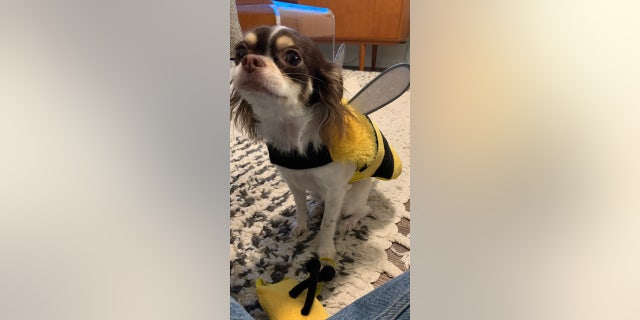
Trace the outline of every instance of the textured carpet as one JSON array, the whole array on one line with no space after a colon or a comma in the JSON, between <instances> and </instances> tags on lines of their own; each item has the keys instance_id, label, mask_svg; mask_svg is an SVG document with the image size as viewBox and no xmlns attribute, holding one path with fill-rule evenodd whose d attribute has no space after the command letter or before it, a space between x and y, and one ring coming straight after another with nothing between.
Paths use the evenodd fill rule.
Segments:
<instances>
[{"instance_id":1,"label":"textured carpet","mask_svg":"<svg viewBox=\"0 0 640 320\"><path fill-rule=\"evenodd\" d=\"M309 231L296 238L289 233L294 220L295 204L286 185L269 162L266 147L262 144L253 143L232 129L230 143L231 151L230 160L231 183L230 190L230 259L231 295L257 319L267 319L257 301L255 282L259 277L270 283L279 281L286 277L302 280L306 275L303 269L304 263L314 256L316 237L322 216L312 216ZM403 163L403 173L398 179L391 181L374 180L368 201L372 211L371 215L361 220L353 231L335 238L337 253L337 278L326 284L319 298L331 315L389 279L398 275L409 268L410 241L409 226L410 217L409 208L410 156L409 139L409 91L394 102L370 115L371 119L379 126L392 146L396 149ZM345 96L349 98L379 73L375 72L344 70ZM309 198L310 212L314 211L314 203Z\"/></svg>"}]
</instances>

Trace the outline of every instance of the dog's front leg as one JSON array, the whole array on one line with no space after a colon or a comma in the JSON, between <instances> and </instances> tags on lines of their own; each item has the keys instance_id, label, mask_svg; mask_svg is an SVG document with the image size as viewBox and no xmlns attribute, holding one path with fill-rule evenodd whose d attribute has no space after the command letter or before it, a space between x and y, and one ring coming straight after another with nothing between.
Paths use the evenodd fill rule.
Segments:
<instances>
[{"instance_id":1,"label":"dog's front leg","mask_svg":"<svg viewBox=\"0 0 640 320\"><path fill-rule=\"evenodd\" d=\"M334 238L336 232L337 222L340 217L340 212L344 198L346 186L342 188L338 187L334 189L329 190L325 198L325 209L319 234L319 240L318 253L321 258L327 258L334 259L336 254Z\"/></svg>"},{"instance_id":2,"label":"dog's front leg","mask_svg":"<svg viewBox=\"0 0 640 320\"><path fill-rule=\"evenodd\" d=\"M307 201L306 200L306 191L304 188L300 188L290 183L289 188L293 195L296 208L295 220L292 232L294 236L298 236L307 231L308 229Z\"/></svg>"}]
</instances>

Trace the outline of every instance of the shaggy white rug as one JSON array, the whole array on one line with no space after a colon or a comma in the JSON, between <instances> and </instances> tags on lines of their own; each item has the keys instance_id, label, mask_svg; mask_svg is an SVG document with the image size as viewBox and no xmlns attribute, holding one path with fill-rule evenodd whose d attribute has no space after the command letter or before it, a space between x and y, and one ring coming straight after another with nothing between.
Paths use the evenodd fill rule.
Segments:
<instances>
[{"instance_id":1,"label":"shaggy white rug","mask_svg":"<svg viewBox=\"0 0 640 320\"><path fill-rule=\"evenodd\" d=\"M306 277L303 266L314 254L317 232L321 219L320 215L312 218L309 231L297 238L289 234L294 220L295 205L288 188L269 161L266 148L263 144L251 142L232 129L230 144L231 149L230 162L231 181L230 194L230 261L231 295L257 319L268 319L258 304L255 287L256 280L261 278L270 283L277 282L286 277L302 280ZM361 220L353 231L335 238L337 253L337 274L335 279L325 284L319 299L331 315L375 288L373 284L383 273L393 278L409 267L409 251L402 253L405 267L399 268L388 260L387 251L395 241L409 250L410 246L409 237L399 233L396 224L403 218L409 219L411 214L404 208L410 196L410 164L409 91L393 102L369 116L378 126L403 162L403 173L398 179L391 181L380 181L375 178L368 200L372 211L371 215ZM379 73L373 72L343 70L346 98L352 96ZM309 199L312 211L314 203Z\"/></svg>"}]
</instances>

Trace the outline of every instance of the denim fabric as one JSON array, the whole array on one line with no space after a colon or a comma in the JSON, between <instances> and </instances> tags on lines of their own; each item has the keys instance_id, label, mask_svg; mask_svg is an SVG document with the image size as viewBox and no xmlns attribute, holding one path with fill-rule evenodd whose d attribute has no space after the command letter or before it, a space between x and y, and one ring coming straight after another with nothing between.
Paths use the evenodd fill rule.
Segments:
<instances>
[{"instance_id":1,"label":"denim fabric","mask_svg":"<svg viewBox=\"0 0 640 320\"><path fill-rule=\"evenodd\" d=\"M410 270L406 272L357 300L328 319L331 320L357 320L361 319L372 320L405 320L410 319ZM254 319L231 297L231 320L249 320Z\"/></svg>"},{"instance_id":2,"label":"denim fabric","mask_svg":"<svg viewBox=\"0 0 640 320\"><path fill-rule=\"evenodd\" d=\"M410 270L406 272L386 283L373 291L362 297L329 318L331 320L361 319L374 320L401 320L410 319Z\"/></svg>"},{"instance_id":3,"label":"denim fabric","mask_svg":"<svg viewBox=\"0 0 640 320\"><path fill-rule=\"evenodd\" d=\"M231 296L230 309L230 320L253 320L254 318L236 301Z\"/></svg>"}]
</instances>

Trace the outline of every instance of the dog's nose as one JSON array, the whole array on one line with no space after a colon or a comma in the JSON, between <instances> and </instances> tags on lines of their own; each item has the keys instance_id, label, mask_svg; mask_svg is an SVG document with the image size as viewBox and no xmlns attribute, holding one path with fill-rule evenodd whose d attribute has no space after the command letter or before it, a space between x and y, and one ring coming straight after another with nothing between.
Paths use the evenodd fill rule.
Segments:
<instances>
[{"instance_id":1,"label":"dog's nose","mask_svg":"<svg viewBox=\"0 0 640 320\"><path fill-rule=\"evenodd\" d=\"M253 72L256 68L266 66L266 65L262 58L256 55L252 54L249 54L244 57L243 58L241 62L244 70L248 72L249 73Z\"/></svg>"}]
</instances>

